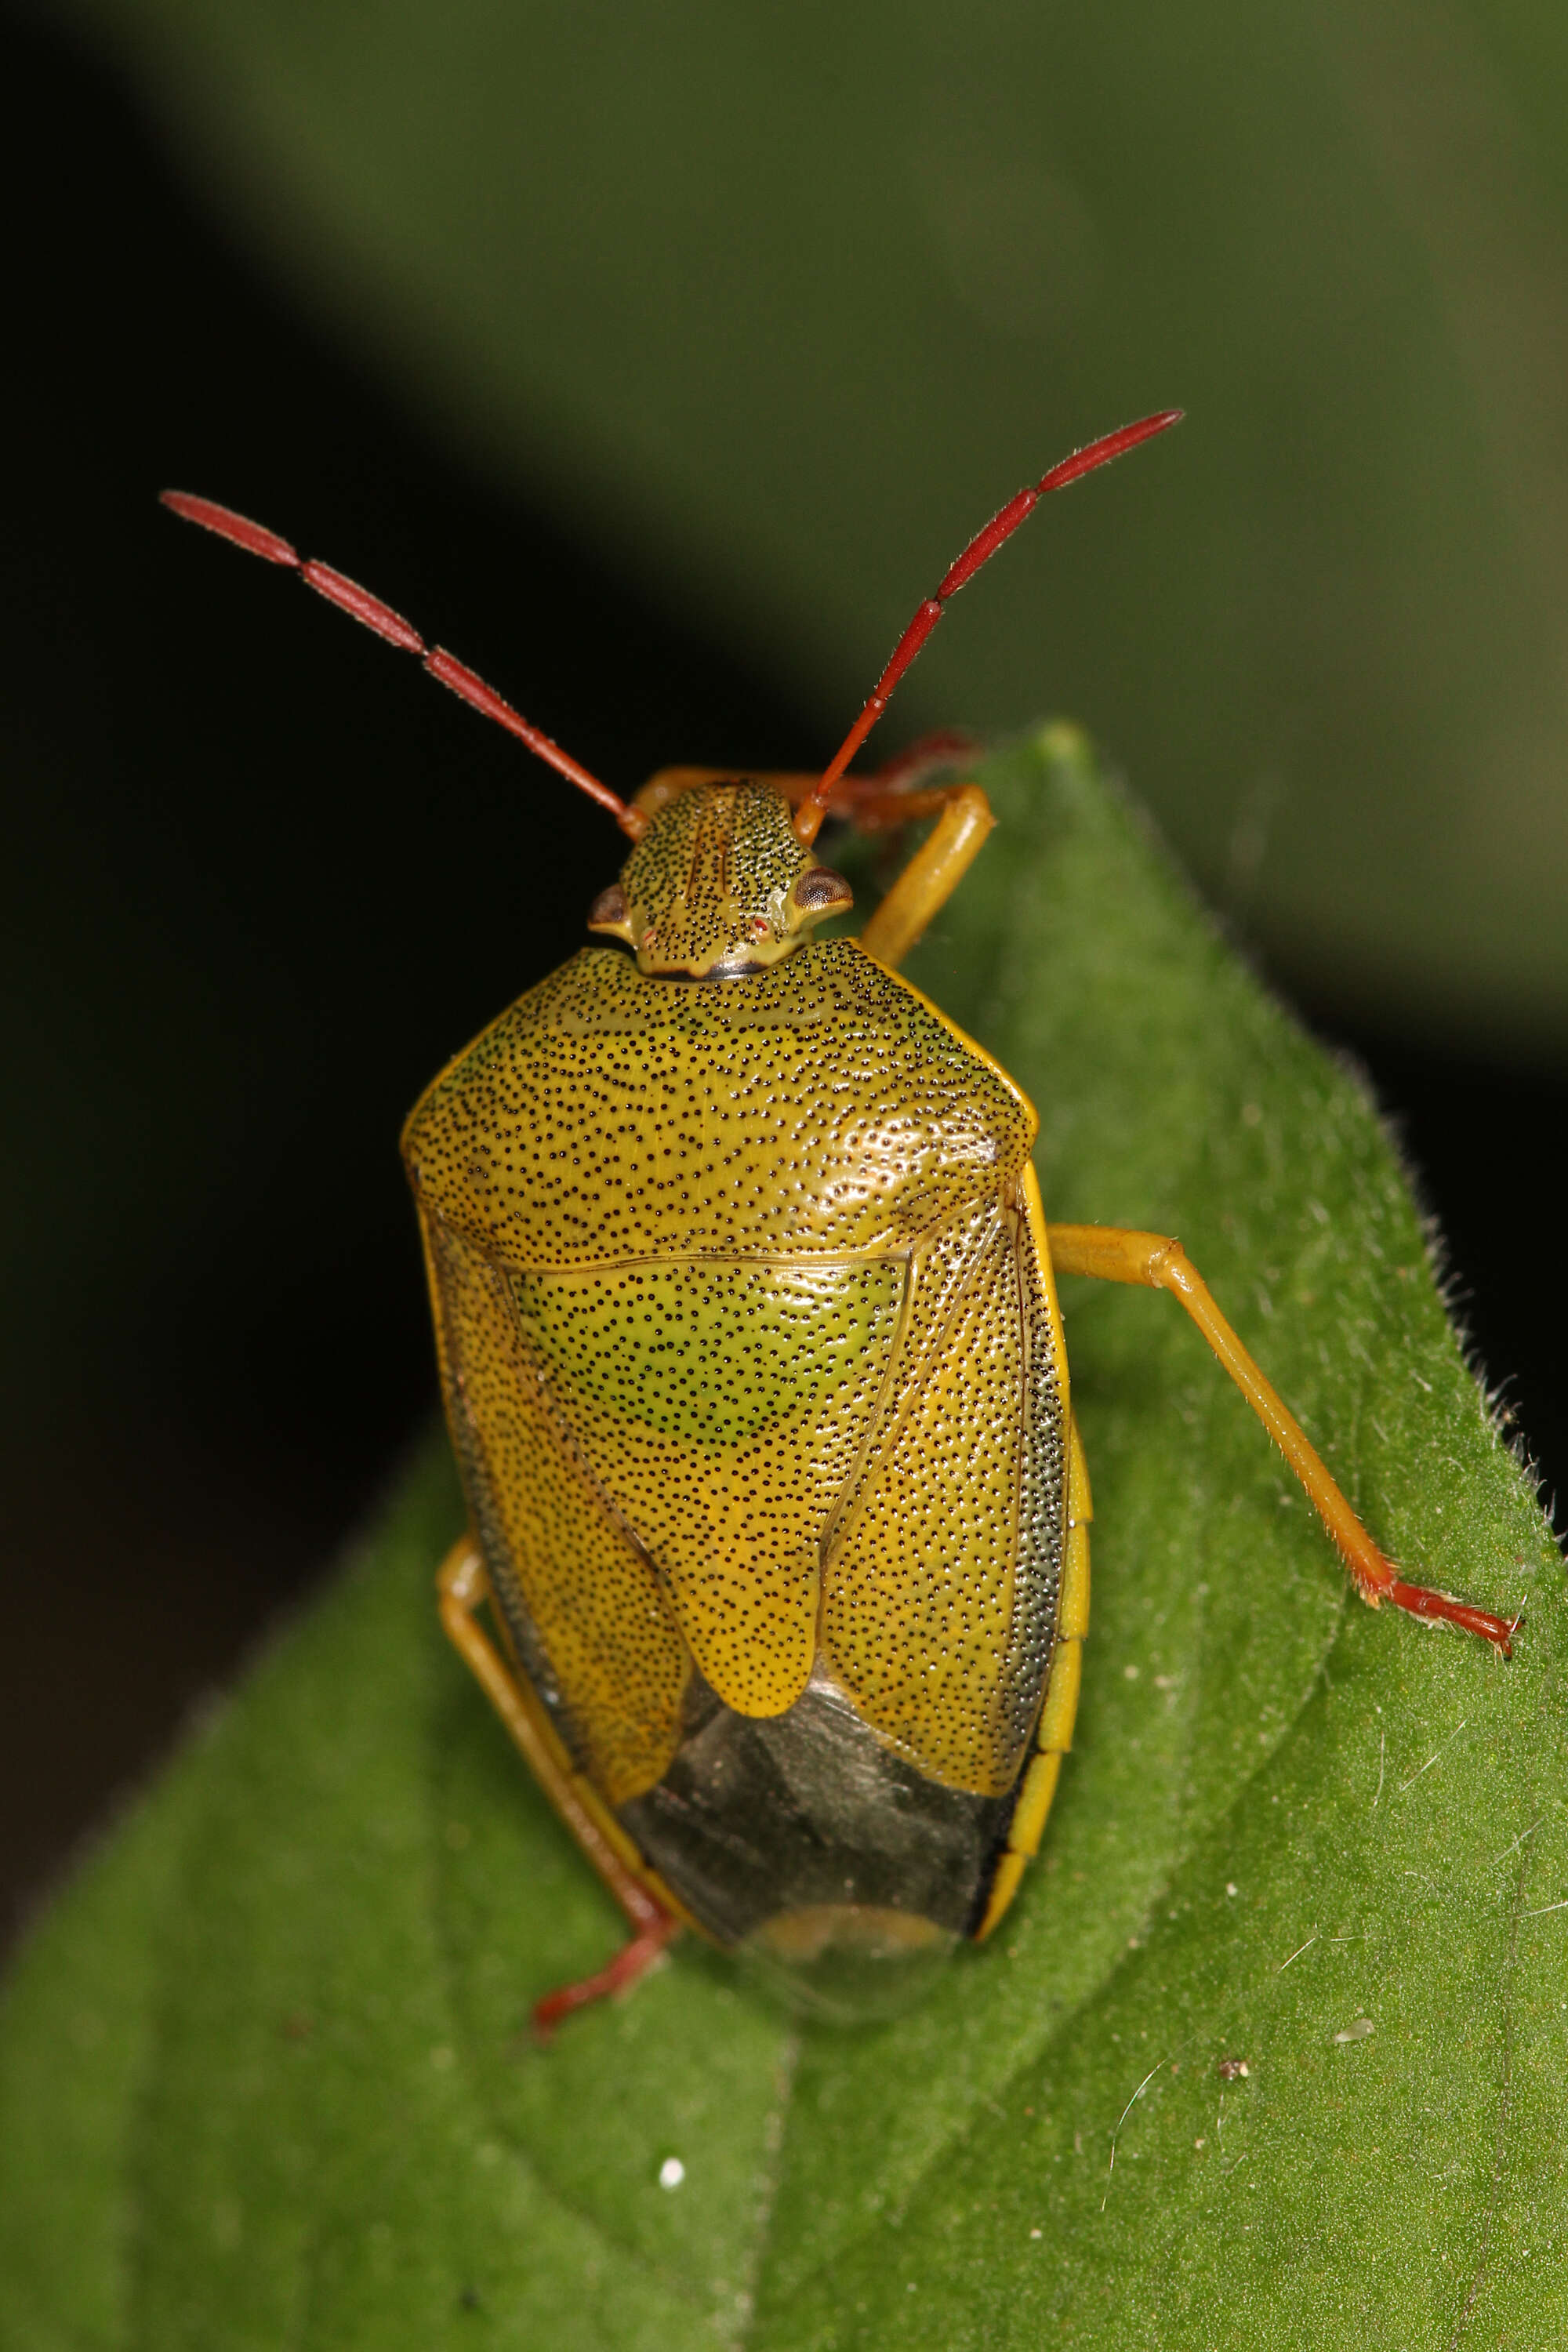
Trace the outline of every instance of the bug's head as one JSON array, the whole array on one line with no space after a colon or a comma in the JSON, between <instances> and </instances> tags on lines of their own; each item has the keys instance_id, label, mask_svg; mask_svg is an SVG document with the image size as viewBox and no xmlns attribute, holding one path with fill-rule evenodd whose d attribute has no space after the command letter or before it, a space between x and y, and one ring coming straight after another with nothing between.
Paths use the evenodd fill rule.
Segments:
<instances>
[{"instance_id":1,"label":"bug's head","mask_svg":"<svg viewBox=\"0 0 1568 2352\"><path fill-rule=\"evenodd\" d=\"M619 880L600 894L588 913L589 929L630 944L644 973L700 979L730 977L775 965L799 945L816 923L851 906L852 891L841 877L819 864L796 835L789 803L772 786L742 782L692 786L660 807L624 865Z\"/></svg>"}]
</instances>

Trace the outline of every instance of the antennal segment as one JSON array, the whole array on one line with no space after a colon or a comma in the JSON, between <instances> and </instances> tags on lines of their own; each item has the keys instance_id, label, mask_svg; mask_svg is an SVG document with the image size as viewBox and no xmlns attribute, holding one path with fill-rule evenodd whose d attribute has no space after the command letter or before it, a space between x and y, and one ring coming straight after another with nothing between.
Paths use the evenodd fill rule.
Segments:
<instances>
[{"instance_id":1,"label":"antennal segment","mask_svg":"<svg viewBox=\"0 0 1568 2352\"><path fill-rule=\"evenodd\" d=\"M631 839L640 838L647 820L530 722L472 670L442 647L428 648L419 633L390 605L343 574L316 560L302 560L289 543L258 524L209 499L179 491L163 491L160 501L176 515L211 531L263 560L294 571L307 586L393 646L418 656L427 673L487 718L495 721L611 814Z\"/></svg>"},{"instance_id":2,"label":"antennal segment","mask_svg":"<svg viewBox=\"0 0 1568 2352\"><path fill-rule=\"evenodd\" d=\"M899 682L918 656L942 616L947 602L964 586L1026 519L1041 498L1073 482L1179 422L1184 412L1173 409L1154 414L1095 440L1053 467L1034 488L1024 488L978 532L947 572L933 593L919 606L852 729L809 797L801 805L795 823L798 838L809 845L824 820L827 797L886 708Z\"/></svg>"}]
</instances>

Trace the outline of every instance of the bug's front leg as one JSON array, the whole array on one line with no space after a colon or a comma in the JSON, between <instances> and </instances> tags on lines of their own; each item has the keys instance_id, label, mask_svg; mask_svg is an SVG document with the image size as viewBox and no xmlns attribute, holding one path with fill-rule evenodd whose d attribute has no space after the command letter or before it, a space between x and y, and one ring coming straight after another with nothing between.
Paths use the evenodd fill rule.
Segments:
<instances>
[{"instance_id":1,"label":"bug's front leg","mask_svg":"<svg viewBox=\"0 0 1568 2352\"><path fill-rule=\"evenodd\" d=\"M533 2031L543 2040L574 2011L628 1989L648 1971L683 1922L645 1883L629 1860L631 1850L602 1801L561 1752L553 1732L479 1621L479 1612L490 1599L489 1580L473 1538L465 1536L450 1551L437 1576L438 1606L444 1630L480 1685L557 1812L625 1913L633 1933L604 1969L541 1998L532 2010Z\"/></svg>"},{"instance_id":2,"label":"bug's front leg","mask_svg":"<svg viewBox=\"0 0 1568 2352\"><path fill-rule=\"evenodd\" d=\"M858 827L872 832L935 812L938 822L902 869L860 933L860 945L886 967L897 969L967 872L995 823L984 790L973 782L962 782L924 793L870 793L856 797L849 811Z\"/></svg>"},{"instance_id":3,"label":"bug's front leg","mask_svg":"<svg viewBox=\"0 0 1568 2352\"><path fill-rule=\"evenodd\" d=\"M1369 1536L1300 1424L1239 1339L1177 1240L1156 1234L1107 1226L1052 1224L1047 1228L1052 1265L1058 1275L1074 1274L1165 1289L1177 1297L1276 1443L1311 1501L1363 1599L1375 1608L1384 1600L1423 1620L1451 1622L1492 1643L1507 1657L1516 1623L1439 1591L1406 1582Z\"/></svg>"}]
</instances>

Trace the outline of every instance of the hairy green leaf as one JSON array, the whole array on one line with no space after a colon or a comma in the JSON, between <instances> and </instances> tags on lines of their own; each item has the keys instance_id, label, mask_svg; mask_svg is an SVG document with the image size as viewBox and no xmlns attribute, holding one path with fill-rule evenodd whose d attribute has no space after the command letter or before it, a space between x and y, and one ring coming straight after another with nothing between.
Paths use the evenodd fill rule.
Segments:
<instances>
[{"instance_id":1,"label":"hairy green leaf","mask_svg":"<svg viewBox=\"0 0 1568 2352\"><path fill-rule=\"evenodd\" d=\"M541 2051L524 2031L531 2000L606 1955L616 1918L437 1631L430 1578L460 1514L444 1448L417 1466L341 1581L275 1649L37 1930L11 1982L0 2032L0 2344L8 2352L432 2352L441 2347L1010 2347L1544 2345L1568 2334L1562 2083L1568 2066L1568 1790L1558 1664L1563 1565L1446 1319L1419 1217L1357 1078L1327 1061L1232 956L1070 730L1048 730L986 765L1002 830L917 957L912 975L999 1054L1038 1103L1048 1212L1176 1231L1386 1547L1419 1576L1526 1618L1511 1665L1476 1642L1363 1609L1261 1431L1169 1298L1075 1283L1063 1298L1096 1499L1094 1614L1079 1734L1041 1858L993 1947L962 1954L923 2009L875 2031L800 2030L696 1948Z\"/></svg>"}]
</instances>

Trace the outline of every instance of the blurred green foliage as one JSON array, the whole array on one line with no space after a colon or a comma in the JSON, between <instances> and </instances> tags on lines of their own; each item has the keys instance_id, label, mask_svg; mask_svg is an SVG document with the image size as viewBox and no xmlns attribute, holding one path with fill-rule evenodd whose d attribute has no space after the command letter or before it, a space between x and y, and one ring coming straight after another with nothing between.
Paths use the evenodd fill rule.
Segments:
<instances>
[{"instance_id":1,"label":"blurred green foliage","mask_svg":"<svg viewBox=\"0 0 1568 2352\"><path fill-rule=\"evenodd\" d=\"M288 281L446 431L786 684L853 712L912 605L984 515L1073 443L1161 404L1189 408L1185 432L1044 515L945 626L904 695L903 719L995 729L1052 706L1081 715L1126 764L1207 889L1319 1004L1493 1050L1559 1054L1568 1037L1568 17L1541 0L1219 0L1174 11L1125 0L1075 13L1021 0L855 0L849 6L410 0L78 0L122 54L206 187Z\"/></svg>"},{"instance_id":2,"label":"blurred green foliage","mask_svg":"<svg viewBox=\"0 0 1568 2352\"><path fill-rule=\"evenodd\" d=\"M1170 1299L1077 1283L1063 1300L1096 1501L1094 1611L1079 1733L1043 1853L993 1947L961 1956L923 2009L880 2030L797 2032L689 1946L623 2004L584 2014L542 2051L525 2033L530 2000L605 1958L617 1918L437 1630L431 1577L461 1513L446 1449L430 1455L324 1604L283 1641L33 1937L0 2011L0 2347L6 2352L418 2352L541 2345L650 2352L742 2341L765 2352L1010 2352L1011 2347L1339 2347L1563 2340L1568 1822L1560 1658L1563 1565L1464 1364L1426 1265L1421 1227L1368 1103L1228 955L1074 737L1058 728L987 766L1003 830L920 953L919 979L1001 1054L1047 1113L1041 1171L1054 1213L1175 1225L1384 1540L1414 1570L1500 1608L1529 1600L1516 1660L1360 1606L1265 1436Z\"/></svg>"}]
</instances>

